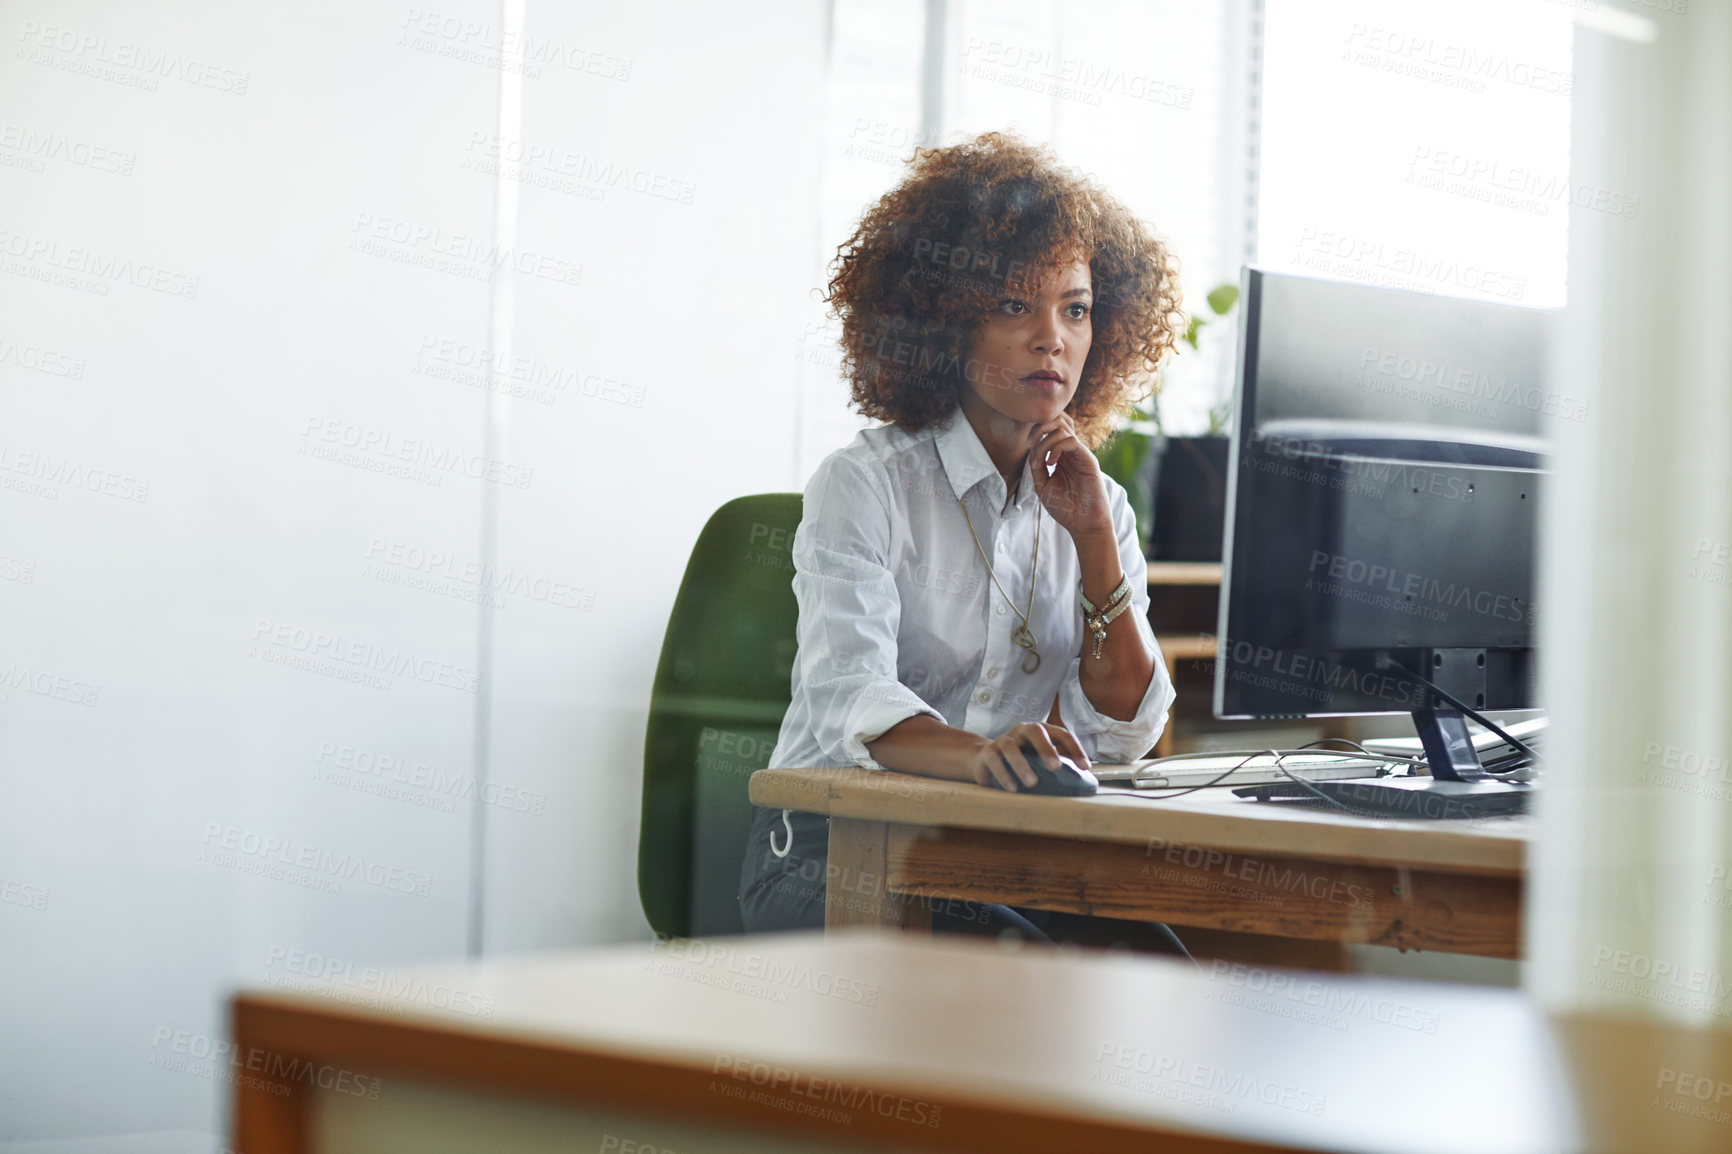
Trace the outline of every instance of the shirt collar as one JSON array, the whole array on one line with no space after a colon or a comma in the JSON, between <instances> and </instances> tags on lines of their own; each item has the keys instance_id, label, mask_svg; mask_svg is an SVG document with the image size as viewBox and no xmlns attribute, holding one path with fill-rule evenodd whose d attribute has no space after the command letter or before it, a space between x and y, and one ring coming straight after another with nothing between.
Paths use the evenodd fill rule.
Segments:
<instances>
[{"instance_id":1,"label":"shirt collar","mask_svg":"<svg viewBox=\"0 0 1732 1154\"><path fill-rule=\"evenodd\" d=\"M961 499L981 481L997 480L999 485L993 488L998 507L1002 507L1005 494L1002 478L959 404L949 416L934 425L934 441L939 458L956 496ZM1015 507L1023 510L1036 498L1030 460L1025 458Z\"/></svg>"}]
</instances>

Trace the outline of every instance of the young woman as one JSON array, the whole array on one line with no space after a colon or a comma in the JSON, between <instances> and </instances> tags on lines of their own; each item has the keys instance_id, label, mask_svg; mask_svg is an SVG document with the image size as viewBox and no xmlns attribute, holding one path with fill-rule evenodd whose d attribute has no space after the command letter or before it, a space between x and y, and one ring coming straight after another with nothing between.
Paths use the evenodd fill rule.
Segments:
<instances>
[{"instance_id":1,"label":"young woman","mask_svg":"<svg viewBox=\"0 0 1732 1154\"><path fill-rule=\"evenodd\" d=\"M916 151L904 181L871 207L833 264L827 300L841 320L845 368L855 409L882 422L824 460L808 483L793 552L799 619L793 694L770 765L882 768L1015 791L1036 783L1026 746L1051 764L1063 753L1082 766L1140 759L1158 738L1174 695L1148 623L1144 562L1123 488L1100 472L1091 450L1111 433L1115 415L1152 385L1154 372L1185 327L1173 259L1145 226L1096 185L1059 167L1048 151L990 132L964 144ZM749 931L822 927L826 894L827 819L821 815L757 808L739 889L743 921ZM1184 953L1167 928L973 903L938 902L934 929L1104 941Z\"/></svg>"}]
</instances>

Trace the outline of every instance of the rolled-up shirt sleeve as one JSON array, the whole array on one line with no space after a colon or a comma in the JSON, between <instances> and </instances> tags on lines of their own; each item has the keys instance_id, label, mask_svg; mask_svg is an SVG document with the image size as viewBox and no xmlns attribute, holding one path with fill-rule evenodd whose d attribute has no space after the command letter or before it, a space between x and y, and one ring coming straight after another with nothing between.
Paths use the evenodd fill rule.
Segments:
<instances>
[{"instance_id":1,"label":"rolled-up shirt sleeve","mask_svg":"<svg viewBox=\"0 0 1732 1154\"><path fill-rule=\"evenodd\" d=\"M803 516L793 540L794 590L798 606L798 693L804 695L815 739L829 758L871 769L883 768L870 755L865 745L908 717L924 713L944 721L943 715L897 678L900 599L891 565L892 529L888 483L857 462L840 456L827 459L815 472L805 491Z\"/></svg>"},{"instance_id":2,"label":"rolled-up shirt sleeve","mask_svg":"<svg viewBox=\"0 0 1732 1154\"><path fill-rule=\"evenodd\" d=\"M1060 717L1092 760L1101 764L1122 764L1142 758L1155 743L1164 728L1176 694L1148 620L1147 564L1140 547L1135 520L1121 485L1105 477L1123 572L1131 579L1131 603L1114 622L1130 617L1153 658L1153 671L1146 691L1131 719L1120 720L1100 713L1086 695L1080 681L1081 663L1093 650L1093 635L1083 629L1082 651L1072 660L1060 690Z\"/></svg>"}]
</instances>

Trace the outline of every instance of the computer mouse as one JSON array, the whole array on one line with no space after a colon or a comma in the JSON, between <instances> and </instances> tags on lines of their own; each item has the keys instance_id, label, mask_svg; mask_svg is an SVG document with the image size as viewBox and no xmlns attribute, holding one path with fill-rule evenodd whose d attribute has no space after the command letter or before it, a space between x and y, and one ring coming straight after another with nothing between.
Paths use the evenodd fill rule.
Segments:
<instances>
[{"instance_id":1,"label":"computer mouse","mask_svg":"<svg viewBox=\"0 0 1732 1154\"><path fill-rule=\"evenodd\" d=\"M1023 743L1021 747L1033 767L1038 782L1032 787L1024 786L1018 780L1018 792L1050 796L1084 796L1095 795L1100 783L1093 773L1080 767L1075 761L1060 754L1056 769L1049 766L1031 744Z\"/></svg>"}]
</instances>

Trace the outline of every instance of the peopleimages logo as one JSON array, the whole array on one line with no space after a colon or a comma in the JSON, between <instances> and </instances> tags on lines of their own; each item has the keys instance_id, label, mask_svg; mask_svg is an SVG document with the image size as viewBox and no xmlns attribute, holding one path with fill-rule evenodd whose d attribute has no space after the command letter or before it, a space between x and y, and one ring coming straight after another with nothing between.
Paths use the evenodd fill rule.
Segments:
<instances>
[{"instance_id":1,"label":"peopleimages logo","mask_svg":"<svg viewBox=\"0 0 1732 1154\"><path fill-rule=\"evenodd\" d=\"M583 183L559 188L563 192L587 184L599 189L620 188L652 198L691 205L697 183L661 173L655 173L609 159L605 161L595 155L571 151L559 146L528 142L478 130L471 133L467 151L480 153L486 160L513 167L525 174L534 173Z\"/></svg>"},{"instance_id":2,"label":"peopleimages logo","mask_svg":"<svg viewBox=\"0 0 1732 1154\"><path fill-rule=\"evenodd\" d=\"M50 279L47 269L54 269L75 277L90 277L94 280L70 285L85 291L93 289L106 296L109 284L126 284L182 299L197 299L201 280L185 272L84 246L63 245L55 238L0 228L0 253L26 263L6 270L30 276L32 268L41 273L36 279Z\"/></svg>"},{"instance_id":3,"label":"peopleimages logo","mask_svg":"<svg viewBox=\"0 0 1732 1154\"><path fill-rule=\"evenodd\" d=\"M161 1025L153 1033L151 1066L259 1089L284 1097L289 1093L289 1083L300 1083L343 1094L377 1100L381 1087L380 1078L255 1047L240 1047L228 1040Z\"/></svg>"},{"instance_id":4,"label":"peopleimages logo","mask_svg":"<svg viewBox=\"0 0 1732 1154\"><path fill-rule=\"evenodd\" d=\"M1327 1096L1315 1091L1171 1055L1159 1053L1132 1045L1101 1041L1091 1080L1208 1106L1231 1113L1239 1102L1247 1101L1317 1116L1325 1111ZM1149 1079L1137 1079L1134 1074L1148 1075Z\"/></svg>"},{"instance_id":5,"label":"peopleimages logo","mask_svg":"<svg viewBox=\"0 0 1732 1154\"><path fill-rule=\"evenodd\" d=\"M1315 1023L1344 1031L1350 1018L1435 1036L1441 1019L1439 1013L1384 997L1380 986L1353 987L1326 983L1297 974L1217 960L1211 965L1209 998L1287 1017L1302 1017L1299 1008L1317 1011Z\"/></svg>"},{"instance_id":6,"label":"peopleimages logo","mask_svg":"<svg viewBox=\"0 0 1732 1154\"><path fill-rule=\"evenodd\" d=\"M501 392L551 406L561 393L638 409L643 409L648 389L607 376L534 357L496 353L485 345L423 334L416 351L420 359L413 371L435 378L489 391Z\"/></svg>"},{"instance_id":7,"label":"peopleimages logo","mask_svg":"<svg viewBox=\"0 0 1732 1154\"><path fill-rule=\"evenodd\" d=\"M433 483L438 484L444 475L452 473L527 490L532 481L534 469L431 442L425 439L400 437L396 433L334 418L309 415L302 431L302 454L314 456L332 456L320 450L326 447L349 450L363 457L376 458L378 462L413 466L432 471Z\"/></svg>"},{"instance_id":8,"label":"peopleimages logo","mask_svg":"<svg viewBox=\"0 0 1732 1154\"><path fill-rule=\"evenodd\" d=\"M866 1112L916 1125L938 1127L942 1116L942 1106L887 1092L870 1090L853 1084L797 1072L760 1062L718 1054L712 1069L712 1074L763 1088L767 1091L763 1103L801 1113L817 1113L816 1103ZM837 1112L827 1111L820 1115L847 1125L853 1120L851 1115L827 1116Z\"/></svg>"},{"instance_id":9,"label":"peopleimages logo","mask_svg":"<svg viewBox=\"0 0 1732 1154\"><path fill-rule=\"evenodd\" d=\"M401 1013L406 1004L416 1004L466 1015L492 1019L498 999L414 975L407 975L376 967L357 967L349 962L314 953L273 945L268 952L266 982L276 987L320 993L340 1000Z\"/></svg>"},{"instance_id":10,"label":"peopleimages logo","mask_svg":"<svg viewBox=\"0 0 1732 1154\"><path fill-rule=\"evenodd\" d=\"M545 604L588 612L593 610L596 591L510 567L504 568L467 559L438 550L377 536L370 538L365 555L369 567L363 570L363 575L382 579L377 567L386 566L403 574L394 583L413 584L405 578L411 575L425 577L434 582L449 581L480 592L514 595ZM497 608L504 604L495 598L489 602ZM437 586L428 586L430 591L441 592Z\"/></svg>"},{"instance_id":11,"label":"peopleimages logo","mask_svg":"<svg viewBox=\"0 0 1732 1154\"><path fill-rule=\"evenodd\" d=\"M1280 895L1297 894L1354 908L1373 909L1376 895L1371 887L1349 882L1322 874L1311 874L1302 868L1296 871L1290 863L1276 864L1215 849L1151 838L1144 851L1151 866L1157 859L1172 865L1206 873L1218 873L1225 879L1247 882L1263 891L1262 900L1275 899L1267 904L1281 905ZM1164 880L1182 880L1176 871L1165 871L1171 875ZM1151 873L1150 865L1145 865L1143 873Z\"/></svg>"},{"instance_id":12,"label":"peopleimages logo","mask_svg":"<svg viewBox=\"0 0 1732 1154\"><path fill-rule=\"evenodd\" d=\"M0 365L7 364L52 376L67 378L73 380L82 380L86 365L85 358L60 352L30 343L21 343L15 339L0 336Z\"/></svg>"},{"instance_id":13,"label":"peopleimages logo","mask_svg":"<svg viewBox=\"0 0 1732 1154\"><path fill-rule=\"evenodd\" d=\"M340 854L317 846L213 821L205 824L202 842L207 848L200 857L209 864L255 874L306 870L305 880L320 883L309 887L339 893L342 880L357 880L376 887L429 897L432 876L354 854ZM247 868L240 863L247 858L260 868Z\"/></svg>"},{"instance_id":14,"label":"peopleimages logo","mask_svg":"<svg viewBox=\"0 0 1732 1154\"><path fill-rule=\"evenodd\" d=\"M1595 948L1588 986L1681 1007L1694 1012L1725 1016L1728 1012L1728 1000L1732 998L1732 981L1720 972L1684 966L1673 959L1660 958L1601 945Z\"/></svg>"},{"instance_id":15,"label":"peopleimages logo","mask_svg":"<svg viewBox=\"0 0 1732 1154\"><path fill-rule=\"evenodd\" d=\"M161 79L176 79L191 85L239 96L246 94L251 74L124 40L111 41L108 36L25 20L17 39L26 46L17 58L111 80L126 73L132 86L155 92ZM51 53L61 54L58 60Z\"/></svg>"},{"instance_id":16,"label":"peopleimages logo","mask_svg":"<svg viewBox=\"0 0 1732 1154\"><path fill-rule=\"evenodd\" d=\"M622 82L630 79L633 60L596 49L540 37L525 31L509 31L456 16L410 6L399 26L407 31L398 44L460 60L520 72L532 79L540 77L542 65Z\"/></svg>"},{"instance_id":17,"label":"peopleimages logo","mask_svg":"<svg viewBox=\"0 0 1732 1154\"><path fill-rule=\"evenodd\" d=\"M1410 572L1400 572L1388 566L1323 551L1313 551L1308 566L1307 589L1323 577L1391 596L1373 602L1381 607L1397 607L1392 598L1401 597L1410 602L1416 598L1439 606L1453 608L1465 607L1480 615L1518 623L1534 621L1534 610L1531 602L1454 582L1446 584L1432 577Z\"/></svg>"},{"instance_id":18,"label":"peopleimages logo","mask_svg":"<svg viewBox=\"0 0 1732 1154\"><path fill-rule=\"evenodd\" d=\"M1483 93L1489 80L1548 94L1569 98L1573 85L1572 73L1540 65L1477 45L1447 41L1440 42L1428 34L1354 23L1345 40L1349 46L1341 58L1354 63L1478 93Z\"/></svg>"},{"instance_id":19,"label":"peopleimages logo","mask_svg":"<svg viewBox=\"0 0 1732 1154\"><path fill-rule=\"evenodd\" d=\"M1447 284L1511 301L1522 301L1526 290L1525 278L1439 254L1389 243L1379 238L1302 227L1297 243L1294 261L1304 267L1361 280L1434 293L1437 285Z\"/></svg>"},{"instance_id":20,"label":"peopleimages logo","mask_svg":"<svg viewBox=\"0 0 1732 1154\"><path fill-rule=\"evenodd\" d=\"M1696 1074L1663 1066L1658 1068L1655 1088L1656 1094L1650 1105L1672 1112L1717 1122L1723 1125L1732 1125L1732 1083L1709 1074ZM1659 1095L1663 1093L1667 1095L1663 1100Z\"/></svg>"},{"instance_id":21,"label":"peopleimages logo","mask_svg":"<svg viewBox=\"0 0 1732 1154\"><path fill-rule=\"evenodd\" d=\"M1407 706L1423 705L1428 694L1419 683L1395 674L1346 666L1323 657L1291 652L1228 637L1222 645L1230 664L1229 678L1266 688L1305 694L1321 701L1328 700L1331 692L1345 690L1390 701Z\"/></svg>"},{"instance_id":22,"label":"peopleimages logo","mask_svg":"<svg viewBox=\"0 0 1732 1154\"><path fill-rule=\"evenodd\" d=\"M1192 87L1073 57L1056 57L1045 48L1028 48L1001 40L970 36L964 45L961 71L980 79L989 79L1095 105L1102 104L1102 92L1182 110L1190 107L1194 92Z\"/></svg>"},{"instance_id":23,"label":"peopleimages logo","mask_svg":"<svg viewBox=\"0 0 1732 1154\"><path fill-rule=\"evenodd\" d=\"M0 669L0 705L8 704L14 692L27 692L77 705L95 707L102 687L72 674L35 669L13 662Z\"/></svg>"},{"instance_id":24,"label":"peopleimages logo","mask_svg":"<svg viewBox=\"0 0 1732 1154\"><path fill-rule=\"evenodd\" d=\"M1697 537L1691 555L1691 560L1686 575L1713 585L1725 586L1730 582L1728 565L1732 565L1732 543L1725 541L1715 541L1705 537Z\"/></svg>"},{"instance_id":25,"label":"peopleimages logo","mask_svg":"<svg viewBox=\"0 0 1732 1154\"><path fill-rule=\"evenodd\" d=\"M55 457L52 453L22 450L0 443L0 486L57 500L61 486L139 503L147 502L150 492L150 482L64 457Z\"/></svg>"},{"instance_id":26,"label":"peopleimages logo","mask_svg":"<svg viewBox=\"0 0 1732 1154\"><path fill-rule=\"evenodd\" d=\"M654 954L657 960L681 963L763 983L773 988L814 994L864 1006L876 1006L879 994L878 984L795 963L784 963L771 956L701 939L681 939L658 934ZM678 977L677 970L663 970Z\"/></svg>"},{"instance_id":27,"label":"peopleimages logo","mask_svg":"<svg viewBox=\"0 0 1732 1154\"><path fill-rule=\"evenodd\" d=\"M359 211L348 246L351 250L466 278L487 281L496 269L508 268L524 275L573 286L580 284L584 267L563 257L500 246L479 235L449 232L445 229L380 214Z\"/></svg>"},{"instance_id":28,"label":"peopleimages logo","mask_svg":"<svg viewBox=\"0 0 1732 1154\"><path fill-rule=\"evenodd\" d=\"M1572 184L1566 175L1543 172L1529 167L1508 165L1498 159L1432 148L1421 143L1409 162L1408 183L1538 215L1549 215L1551 207L1560 203L1631 219L1638 215L1641 197L1627 195L1585 183Z\"/></svg>"},{"instance_id":29,"label":"peopleimages logo","mask_svg":"<svg viewBox=\"0 0 1732 1154\"><path fill-rule=\"evenodd\" d=\"M9 879L0 878L0 902L11 904L39 911L45 910L51 892L45 888Z\"/></svg>"},{"instance_id":30,"label":"peopleimages logo","mask_svg":"<svg viewBox=\"0 0 1732 1154\"><path fill-rule=\"evenodd\" d=\"M0 150L20 154L31 171L44 171L44 161L53 160L74 166L126 176L132 175L136 160L135 155L63 136L52 131L41 131L12 122L0 123Z\"/></svg>"},{"instance_id":31,"label":"peopleimages logo","mask_svg":"<svg viewBox=\"0 0 1732 1154\"><path fill-rule=\"evenodd\" d=\"M260 617L256 622L248 655L266 663L284 665L389 690L393 684L384 675L405 675L423 683L472 693L479 692L480 674L461 665L423 658L413 652L346 638L341 635Z\"/></svg>"},{"instance_id":32,"label":"peopleimages logo","mask_svg":"<svg viewBox=\"0 0 1732 1154\"><path fill-rule=\"evenodd\" d=\"M1362 347L1359 364L1362 374L1385 377L1511 408L1520 408L1578 422L1586 421L1588 402L1541 390L1505 376L1495 376L1475 369L1367 345Z\"/></svg>"},{"instance_id":33,"label":"peopleimages logo","mask_svg":"<svg viewBox=\"0 0 1732 1154\"><path fill-rule=\"evenodd\" d=\"M545 810L545 793L492 780L479 783L471 773L455 773L422 762L347 744L321 740L313 760L319 768L314 771L315 780L447 812L455 812L455 802L478 796L482 803L506 810L542 815Z\"/></svg>"}]
</instances>

